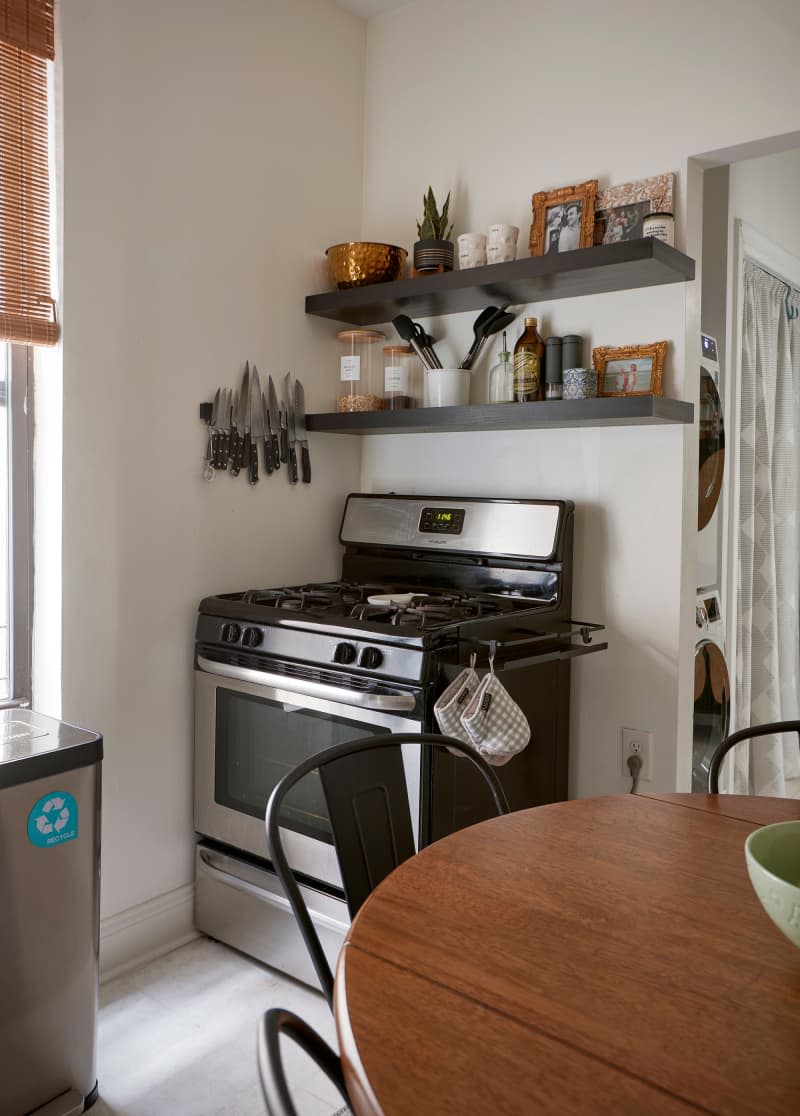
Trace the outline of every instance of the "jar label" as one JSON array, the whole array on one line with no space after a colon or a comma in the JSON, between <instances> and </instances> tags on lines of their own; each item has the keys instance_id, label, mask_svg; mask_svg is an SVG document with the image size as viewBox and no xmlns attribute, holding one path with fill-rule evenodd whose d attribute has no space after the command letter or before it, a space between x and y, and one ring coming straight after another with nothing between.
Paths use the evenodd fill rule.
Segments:
<instances>
[{"instance_id":1,"label":"jar label","mask_svg":"<svg viewBox=\"0 0 800 1116\"><path fill-rule=\"evenodd\" d=\"M541 362L538 354L523 351L522 353L515 354L513 380L514 392L517 396L522 393L533 396L538 395L541 381Z\"/></svg>"},{"instance_id":2,"label":"jar label","mask_svg":"<svg viewBox=\"0 0 800 1116\"><path fill-rule=\"evenodd\" d=\"M386 392L390 392L402 394L408 394L408 374L407 369L402 366L386 366L385 370L384 387Z\"/></svg>"},{"instance_id":3,"label":"jar label","mask_svg":"<svg viewBox=\"0 0 800 1116\"><path fill-rule=\"evenodd\" d=\"M358 355L351 356L342 356L340 360L340 378L342 382L349 381L360 381L360 365L361 357Z\"/></svg>"}]
</instances>

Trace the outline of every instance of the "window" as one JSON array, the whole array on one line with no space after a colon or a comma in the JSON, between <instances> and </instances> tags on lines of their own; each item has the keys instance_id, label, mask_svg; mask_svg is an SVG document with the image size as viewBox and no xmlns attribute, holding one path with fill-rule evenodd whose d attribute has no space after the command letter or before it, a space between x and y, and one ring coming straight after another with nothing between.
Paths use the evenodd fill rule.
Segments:
<instances>
[{"instance_id":1,"label":"window","mask_svg":"<svg viewBox=\"0 0 800 1116\"><path fill-rule=\"evenodd\" d=\"M0 489L0 707L30 700L30 677L31 565L30 561L31 515L30 501L31 477L28 399L29 368L31 352L27 347L0 342Z\"/></svg>"}]
</instances>

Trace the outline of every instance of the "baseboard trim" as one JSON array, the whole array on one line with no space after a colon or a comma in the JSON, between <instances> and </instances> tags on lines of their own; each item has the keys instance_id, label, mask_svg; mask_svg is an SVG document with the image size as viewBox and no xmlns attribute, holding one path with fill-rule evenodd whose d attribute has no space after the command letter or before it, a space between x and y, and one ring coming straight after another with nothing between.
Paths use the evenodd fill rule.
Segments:
<instances>
[{"instance_id":1,"label":"baseboard trim","mask_svg":"<svg viewBox=\"0 0 800 1116\"><path fill-rule=\"evenodd\" d=\"M100 982L104 983L130 970L171 951L200 936L194 925L194 883L189 883L100 921Z\"/></svg>"}]
</instances>

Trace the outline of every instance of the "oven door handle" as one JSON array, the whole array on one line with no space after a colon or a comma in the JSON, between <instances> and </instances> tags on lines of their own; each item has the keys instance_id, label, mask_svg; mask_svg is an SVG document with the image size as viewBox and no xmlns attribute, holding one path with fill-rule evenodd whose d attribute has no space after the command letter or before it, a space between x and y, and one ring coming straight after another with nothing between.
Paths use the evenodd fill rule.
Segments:
<instances>
[{"instance_id":1,"label":"oven door handle","mask_svg":"<svg viewBox=\"0 0 800 1116\"><path fill-rule=\"evenodd\" d=\"M412 711L416 703L415 695L400 692L381 694L357 691L326 684L269 673L215 661L198 655L197 664L204 672L258 685L268 686L288 692L315 697L372 710L387 711Z\"/></svg>"}]
</instances>

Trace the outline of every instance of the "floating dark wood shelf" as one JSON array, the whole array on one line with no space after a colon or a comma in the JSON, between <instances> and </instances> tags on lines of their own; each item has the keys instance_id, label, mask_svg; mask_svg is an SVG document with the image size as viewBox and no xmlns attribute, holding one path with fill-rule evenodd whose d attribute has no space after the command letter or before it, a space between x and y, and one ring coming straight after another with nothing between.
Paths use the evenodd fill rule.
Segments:
<instances>
[{"instance_id":1,"label":"floating dark wood shelf","mask_svg":"<svg viewBox=\"0 0 800 1116\"><path fill-rule=\"evenodd\" d=\"M387 322L401 312L414 317L429 317L480 309L491 303L515 305L688 281L694 278L695 265L692 259L662 241L650 237L540 257L529 257L470 269L307 296L305 304L306 313L360 326Z\"/></svg>"},{"instance_id":2,"label":"floating dark wood shelf","mask_svg":"<svg viewBox=\"0 0 800 1116\"><path fill-rule=\"evenodd\" d=\"M360 435L381 434L444 433L451 432L663 424L692 423L694 415L693 405L684 401L652 396L607 397L584 400L552 401L525 404L481 405L351 413L319 413L306 416L309 431Z\"/></svg>"}]
</instances>

